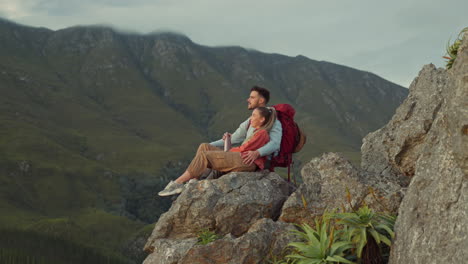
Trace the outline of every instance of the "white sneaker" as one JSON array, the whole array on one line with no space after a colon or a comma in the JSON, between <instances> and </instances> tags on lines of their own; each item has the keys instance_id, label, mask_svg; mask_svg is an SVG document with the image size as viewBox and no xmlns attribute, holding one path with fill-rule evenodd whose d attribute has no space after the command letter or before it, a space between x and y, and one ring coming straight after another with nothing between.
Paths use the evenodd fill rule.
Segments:
<instances>
[{"instance_id":1,"label":"white sneaker","mask_svg":"<svg viewBox=\"0 0 468 264\"><path fill-rule=\"evenodd\" d=\"M177 194L179 194L183 191L184 187L184 184L178 183L174 181L170 181L166 187L161 191L157 194L160 196L169 196Z\"/></svg>"}]
</instances>

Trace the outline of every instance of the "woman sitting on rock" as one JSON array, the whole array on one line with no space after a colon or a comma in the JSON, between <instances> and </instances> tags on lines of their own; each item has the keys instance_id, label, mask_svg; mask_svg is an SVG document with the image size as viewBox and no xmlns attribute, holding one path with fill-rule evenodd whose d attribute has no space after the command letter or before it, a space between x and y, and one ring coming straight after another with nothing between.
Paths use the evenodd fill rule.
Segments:
<instances>
[{"instance_id":1,"label":"woman sitting on rock","mask_svg":"<svg viewBox=\"0 0 468 264\"><path fill-rule=\"evenodd\" d=\"M249 172L254 171L258 168L263 170L266 157L260 157L249 165L243 163L242 156L244 152L256 150L268 143L269 139L269 131L272 127L276 119L276 113L274 108L264 107L259 107L254 109L250 118L250 126L254 128L254 133L245 140L241 146L233 148L226 152L207 143L202 143L199 147L195 156L185 172L178 178L174 181L169 182L165 189L158 193L159 196L168 196L178 194L182 192L184 187L184 183L194 178L199 178L206 169L209 168L223 172L240 171ZM222 138L226 141L226 135Z\"/></svg>"}]
</instances>

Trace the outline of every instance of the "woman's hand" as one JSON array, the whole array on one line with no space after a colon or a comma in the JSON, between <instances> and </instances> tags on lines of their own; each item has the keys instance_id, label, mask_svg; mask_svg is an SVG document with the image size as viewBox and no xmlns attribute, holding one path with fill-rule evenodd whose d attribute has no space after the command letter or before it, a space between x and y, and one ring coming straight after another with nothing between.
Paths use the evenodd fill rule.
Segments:
<instances>
[{"instance_id":1,"label":"woman's hand","mask_svg":"<svg viewBox=\"0 0 468 264\"><path fill-rule=\"evenodd\" d=\"M226 131L223 135L222 139L225 140L227 140L225 139L229 136L231 136L231 134L227 132Z\"/></svg>"},{"instance_id":2,"label":"woman's hand","mask_svg":"<svg viewBox=\"0 0 468 264\"><path fill-rule=\"evenodd\" d=\"M244 164L249 165L251 165L256 159L260 157L260 153L257 151L245 151L247 152L242 152L241 156L243 160Z\"/></svg>"}]
</instances>

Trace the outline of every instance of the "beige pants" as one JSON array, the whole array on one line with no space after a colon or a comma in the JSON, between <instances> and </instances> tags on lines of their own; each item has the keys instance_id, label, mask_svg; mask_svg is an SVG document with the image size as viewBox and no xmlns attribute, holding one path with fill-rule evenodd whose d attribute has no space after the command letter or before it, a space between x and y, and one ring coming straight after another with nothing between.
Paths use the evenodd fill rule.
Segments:
<instances>
[{"instance_id":1,"label":"beige pants","mask_svg":"<svg viewBox=\"0 0 468 264\"><path fill-rule=\"evenodd\" d=\"M248 165L244 164L239 152L225 152L219 148L212 146L207 143L201 143L194 158L186 170L191 174L192 177L196 178L200 177L203 172L208 168L209 168L223 172L238 171L256 171L256 165L254 164Z\"/></svg>"}]
</instances>

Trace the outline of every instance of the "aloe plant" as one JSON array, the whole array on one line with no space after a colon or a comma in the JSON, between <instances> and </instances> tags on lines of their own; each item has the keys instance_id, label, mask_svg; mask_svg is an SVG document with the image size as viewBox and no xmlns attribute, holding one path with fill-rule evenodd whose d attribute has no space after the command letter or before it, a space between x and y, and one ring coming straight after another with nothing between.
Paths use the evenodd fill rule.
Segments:
<instances>
[{"instance_id":1,"label":"aloe plant","mask_svg":"<svg viewBox=\"0 0 468 264\"><path fill-rule=\"evenodd\" d=\"M320 220L316 220L316 229L313 228L306 224L301 225L302 231L297 231L295 232L303 242L292 242L288 244L294 249L294 253L286 256L286 259L291 261L296 264L315 264L342 263L352 264L355 263L345 258L345 252L353 247L352 243L348 241L344 241L339 238L343 237L339 235L340 230L335 230L334 226L330 227L328 221L324 221L324 217Z\"/></svg>"},{"instance_id":2,"label":"aloe plant","mask_svg":"<svg viewBox=\"0 0 468 264\"><path fill-rule=\"evenodd\" d=\"M337 213L333 214L333 218L338 219L337 223L345 225L347 232L347 238L356 246L356 254L359 259L363 259L363 263L381 263L381 255L379 245L383 243L391 247L391 241L394 237L394 233L393 229L396 218L387 214L376 213L365 205L354 212L348 213Z\"/></svg>"}]
</instances>

